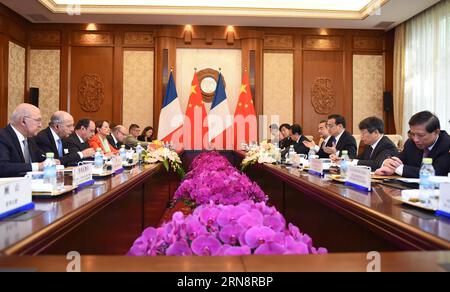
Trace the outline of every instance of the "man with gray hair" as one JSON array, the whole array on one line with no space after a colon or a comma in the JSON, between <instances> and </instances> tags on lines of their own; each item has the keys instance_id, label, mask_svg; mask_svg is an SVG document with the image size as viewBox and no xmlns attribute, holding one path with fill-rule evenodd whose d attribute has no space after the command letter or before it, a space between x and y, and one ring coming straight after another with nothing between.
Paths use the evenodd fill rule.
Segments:
<instances>
[{"instance_id":1,"label":"man with gray hair","mask_svg":"<svg viewBox=\"0 0 450 292\"><path fill-rule=\"evenodd\" d=\"M10 124L5 128L0 130L0 177L15 177L24 176L27 172L34 171L43 171L43 161L46 159L41 155L43 154L31 138L35 136L41 128L42 122L41 114L39 108L32 105L23 103L19 105L12 114Z\"/></svg>"},{"instance_id":2,"label":"man with gray hair","mask_svg":"<svg viewBox=\"0 0 450 292\"><path fill-rule=\"evenodd\" d=\"M118 125L114 126L110 135L106 137L108 141L115 149L119 150L124 143L125 138L127 137L128 133L125 127L121 125Z\"/></svg>"},{"instance_id":3,"label":"man with gray hair","mask_svg":"<svg viewBox=\"0 0 450 292\"><path fill-rule=\"evenodd\" d=\"M65 141L74 131L74 119L70 114L64 111L57 111L52 116L50 120L49 127L41 131L36 137L36 142L41 151L45 153L50 152L55 153L55 158L60 160L62 165L68 166L69 165L74 165L86 157L92 156L92 149L88 149L78 152L70 152L69 147Z\"/></svg>"}]
</instances>

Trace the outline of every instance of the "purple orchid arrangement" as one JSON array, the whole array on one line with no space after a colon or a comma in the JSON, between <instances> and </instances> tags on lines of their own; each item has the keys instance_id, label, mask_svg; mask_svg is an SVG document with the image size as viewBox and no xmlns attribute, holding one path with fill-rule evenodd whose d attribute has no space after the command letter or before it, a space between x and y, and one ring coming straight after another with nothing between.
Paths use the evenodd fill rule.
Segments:
<instances>
[{"instance_id":1,"label":"purple orchid arrangement","mask_svg":"<svg viewBox=\"0 0 450 292\"><path fill-rule=\"evenodd\" d=\"M181 183L174 196L174 200L183 200L191 202L195 205L207 204L211 201L217 204L232 205L238 204L247 200L252 200L256 202L267 202L268 198L257 184L253 182L244 174L239 171L224 157L215 152L209 152L199 155L193 162L189 172Z\"/></svg>"},{"instance_id":2,"label":"purple orchid arrangement","mask_svg":"<svg viewBox=\"0 0 450 292\"><path fill-rule=\"evenodd\" d=\"M327 250L323 248L316 249L311 238L307 235L301 233L299 229L291 224L286 229L286 222L283 216L273 207L267 206L265 202L256 203L250 200L246 200L237 205L218 205L213 202L200 206L190 215L186 217L180 212L175 213L170 221L158 228L148 227L135 242L127 255L134 256L156 256L160 255L175 256L188 256L192 255L203 256L221 256L254 255L315 254L326 254Z\"/></svg>"}]
</instances>

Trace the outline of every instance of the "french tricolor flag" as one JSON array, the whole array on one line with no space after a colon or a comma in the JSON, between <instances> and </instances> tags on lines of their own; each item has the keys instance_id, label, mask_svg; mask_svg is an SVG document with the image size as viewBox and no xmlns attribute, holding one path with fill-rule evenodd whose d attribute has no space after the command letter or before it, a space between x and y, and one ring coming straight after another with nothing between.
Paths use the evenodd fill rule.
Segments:
<instances>
[{"instance_id":1,"label":"french tricolor flag","mask_svg":"<svg viewBox=\"0 0 450 292\"><path fill-rule=\"evenodd\" d=\"M173 77L173 73L171 71L166 93L164 98L162 107L159 119L158 132L158 140L166 142L172 142L176 145L180 145L182 142L182 128L184 120L184 115L181 108L178 96Z\"/></svg>"},{"instance_id":2,"label":"french tricolor flag","mask_svg":"<svg viewBox=\"0 0 450 292\"><path fill-rule=\"evenodd\" d=\"M209 141L214 145L216 149L231 149L232 145L227 145L232 142L232 133L233 117L230 113L222 75L220 72L218 79L217 86L212 104L211 109L208 115Z\"/></svg>"}]
</instances>

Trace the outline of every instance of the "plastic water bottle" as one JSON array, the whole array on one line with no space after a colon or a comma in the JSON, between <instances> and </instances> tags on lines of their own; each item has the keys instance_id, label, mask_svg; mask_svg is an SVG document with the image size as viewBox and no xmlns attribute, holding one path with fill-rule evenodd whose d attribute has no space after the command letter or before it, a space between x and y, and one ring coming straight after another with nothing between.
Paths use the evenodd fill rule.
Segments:
<instances>
[{"instance_id":1,"label":"plastic water bottle","mask_svg":"<svg viewBox=\"0 0 450 292\"><path fill-rule=\"evenodd\" d=\"M419 201L423 204L429 205L430 200L434 195L435 184L430 181L431 176L435 176L435 171L432 164L433 162L434 161L430 158L424 158L423 161L420 171L420 190Z\"/></svg>"},{"instance_id":2,"label":"plastic water bottle","mask_svg":"<svg viewBox=\"0 0 450 292\"><path fill-rule=\"evenodd\" d=\"M95 155L94 162L94 168L97 170L103 170L104 162L102 150L101 148L97 148Z\"/></svg>"},{"instance_id":3,"label":"plastic water bottle","mask_svg":"<svg viewBox=\"0 0 450 292\"><path fill-rule=\"evenodd\" d=\"M121 157L123 162L125 162L127 158L126 156L126 152L125 145L122 145L119 151L120 157Z\"/></svg>"},{"instance_id":4,"label":"plastic water bottle","mask_svg":"<svg viewBox=\"0 0 450 292\"><path fill-rule=\"evenodd\" d=\"M342 159L340 165L341 178L344 179L348 178L347 177L347 172L350 160L348 155L348 151L344 150L342 152Z\"/></svg>"},{"instance_id":5,"label":"plastic water bottle","mask_svg":"<svg viewBox=\"0 0 450 292\"><path fill-rule=\"evenodd\" d=\"M311 163L312 158L316 155L316 152L311 148L308 153L308 161Z\"/></svg>"},{"instance_id":6,"label":"plastic water bottle","mask_svg":"<svg viewBox=\"0 0 450 292\"><path fill-rule=\"evenodd\" d=\"M294 146L292 145L290 145L290 147L286 157L286 162L290 162L293 158L296 153L294 149Z\"/></svg>"},{"instance_id":7,"label":"plastic water bottle","mask_svg":"<svg viewBox=\"0 0 450 292\"><path fill-rule=\"evenodd\" d=\"M44 184L50 184L52 185L54 190L57 189L57 180L56 163L54 159L54 153L46 153L46 159L44 162Z\"/></svg>"},{"instance_id":8,"label":"plastic water bottle","mask_svg":"<svg viewBox=\"0 0 450 292\"><path fill-rule=\"evenodd\" d=\"M143 149L141 145L141 143L138 143L136 148L136 152L138 155L138 160L140 164L142 161L142 153Z\"/></svg>"}]
</instances>

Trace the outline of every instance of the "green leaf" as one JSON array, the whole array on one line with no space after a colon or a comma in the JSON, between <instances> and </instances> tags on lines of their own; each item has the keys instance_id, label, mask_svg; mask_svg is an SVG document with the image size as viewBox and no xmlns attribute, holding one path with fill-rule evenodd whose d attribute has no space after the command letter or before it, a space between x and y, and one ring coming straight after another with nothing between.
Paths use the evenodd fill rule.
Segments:
<instances>
[{"instance_id":1,"label":"green leaf","mask_svg":"<svg viewBox=\"0 0 450 292\"><path fill-rule=\"evenodd\" d=\"M163 160L163 164L167 171L168 173L169 171L169 162L167 160Z\"/></svg>"}]
</instances>

